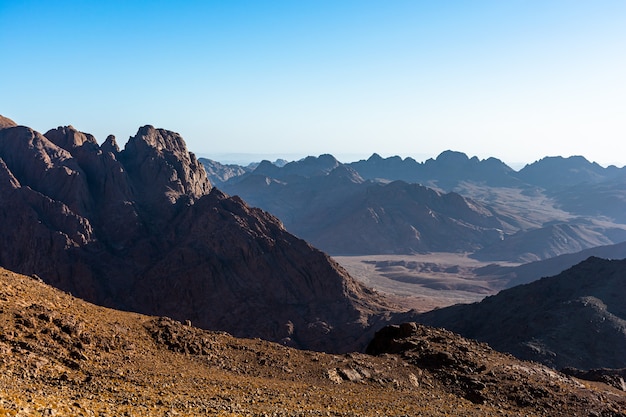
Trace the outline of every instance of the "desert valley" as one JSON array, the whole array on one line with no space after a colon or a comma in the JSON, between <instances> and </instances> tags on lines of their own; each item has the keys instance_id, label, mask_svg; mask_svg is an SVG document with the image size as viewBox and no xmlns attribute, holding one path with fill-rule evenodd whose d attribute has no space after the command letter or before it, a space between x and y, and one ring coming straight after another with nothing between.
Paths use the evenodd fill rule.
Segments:
<instances>
[{"instance_id":1,"label":"desert valley","mask_svg":"<svg viewBox=\"0 0 626 417\"><path fill-rule=\"evenodd\" d=\"M241 166L195 157L179 134L146 124L121 147L112 135L100 144L95 137L67 125L41 133L0 116L0 353L0 415L149 416L199 415L248 416L361 416L468 415L626 416L626 304L624 298L626 267L626 168L602 167L581 157L547 157L516 171L494 158L483 160L450 150L422 163L410 159L373 157L345 164L330 155Z\"/></svg>"}]
</instances>

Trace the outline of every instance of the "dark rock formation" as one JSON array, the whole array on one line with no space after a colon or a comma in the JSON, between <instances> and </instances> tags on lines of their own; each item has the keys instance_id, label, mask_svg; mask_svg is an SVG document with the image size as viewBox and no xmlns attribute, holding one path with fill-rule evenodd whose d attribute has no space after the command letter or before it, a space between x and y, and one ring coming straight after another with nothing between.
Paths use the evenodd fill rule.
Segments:
<instances>
[{"instance_id":1,"label":"dark rock formation","mask_svg":"<svg viewBox=\"0 0 626 417\"><path fill-rule=\"evenodd\" d=\"M454 306L425 313L419 316L418 321L433 326L443 327L467 337L486 342L495 349L513 354L519 358L541 362L555 368L572 367L581 369L626 367L626 305L623 300L624 290L626 286L626 260L605 260L593 257L555 276L505 290L478 303Z\"/></svg>"},{"instance_id":2,"label":"dark rock formation","mask_svg":"<svg viewBox=\"0 0 626 417\"><path fill-rule=\"evenodd\" d=\"M519 407L527 409L533 408L542 410L541 415L556 415L560 413L559 400L563 387L572 384L581 386L567 376L536 363L518 361L508 355L504 355L494 351L486 344L466 339L449 331L429 327L410 322L399 325L388 326L378 331L367 349L368 353L376 355L389 354L399 355L403 360L418 367L433 376L433 380L420 379L429 386L439 383L451 394L463 397L476 404L514 404ZM588 415L618 415L608 408L603 411L593 412Z\"/></svg>"},{"instance_id":3,"label":"dark rock formation","mask_svg":"<svg viewBox=\"0 0 626 417\"><path fill-rule=\"evenodd\" d=\"M121 151L111 135L100 147L92 136L77 131L70 126L57 128L42 135L26 127L8 124L0 133L0 221L3 227L0 237L0 265L25 274L37 274L47 282L87 300L113 307L188 320L201 327L228 331L238 336L260 337L303 348L333 351L344 351L362 348L378 322L387 320L390 307L381 298L357 283L326 255L288 233L276 218L258 209L249 208L240 198L231 198L211 186L201 165L178 134L144 125Z\"/></svg>"},{"instance_id":4,"label":"dark rock formation","mask_svg":"<svg viewBox=\"0 0 626 417\"><path fill-rule=\"evenodd\" d=\"M584 371L573 368L565 368L561 371L567 375L569 375L581 379L592 381L602 382L623 391L626 391L626 384L625 380L626 376L626 369L595 369Z\"/></svg>"}]
</instances>

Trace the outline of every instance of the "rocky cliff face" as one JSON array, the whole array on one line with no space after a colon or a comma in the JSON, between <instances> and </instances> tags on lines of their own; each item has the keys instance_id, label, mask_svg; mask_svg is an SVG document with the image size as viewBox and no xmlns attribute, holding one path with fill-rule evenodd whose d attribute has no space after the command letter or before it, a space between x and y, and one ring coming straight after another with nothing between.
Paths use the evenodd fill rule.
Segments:
<instances>
[{"instance_id":1,"label":"rocky cliff face","mask_svg":"<svg viewBox=\"0 0 626 417\"><path fill-rule=\"evenodd\" d=\"M387 319L386 313L390 308L382 299L357 283L326 255L288 233L276 218L260 210L250 208L239 198L231 198L211 186L203 168L178 134L144 125L121 151L112 135L100 146L93 136L79 132L71 126L54 129L43 135L29 128L2 121L0 132L0 220L3 226L0 236L0 265L25 274L37 274L46 281L79 297L108 306L189 320L203 328L225 330L239 336L260 337L303 348L334 351L358 349L364 346L376 323Z\"/></svg>"}]
</instances>

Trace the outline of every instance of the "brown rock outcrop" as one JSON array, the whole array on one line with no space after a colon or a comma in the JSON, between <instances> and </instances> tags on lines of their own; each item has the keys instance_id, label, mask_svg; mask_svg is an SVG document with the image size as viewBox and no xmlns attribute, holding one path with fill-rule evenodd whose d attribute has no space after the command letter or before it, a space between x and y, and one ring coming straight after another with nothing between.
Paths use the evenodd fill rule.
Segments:
<instances>
[{"instance_id":1,"label":"brown rock outcrop","mask_svg":"<svg viewBox=\"0 0 626 417\"><path fill-rule=\"evenodd\" d=\"M4 129L4 128L17 126L17 124L12 120L8 118L1 115L0 116L0 129Z\"/></svg>"},{"instance_id":2,"label":"brown rock outcrop","mask_svg":"<svg viewBox=\"0 0 626 417\"><path fill-rule=\"evenodd\" d=\"M363 348L377 323L387 321L390 308L383 299L357 283L326 255L288 233L276 218L212 188L201 165L178 134L149 126L142 127L121 152L111 135L100 147L93 136L79 132L71 126L54 129L42 135L26 127L14 126L0 130L0 218L3 228L0 238L0 265L25 274L37 274L49 283L87 300L109 306L192 321L196 325L209 329L225 330L239 336L260 337L303 348L333 351L343 351Z\"/></svg>"}]
</instances>

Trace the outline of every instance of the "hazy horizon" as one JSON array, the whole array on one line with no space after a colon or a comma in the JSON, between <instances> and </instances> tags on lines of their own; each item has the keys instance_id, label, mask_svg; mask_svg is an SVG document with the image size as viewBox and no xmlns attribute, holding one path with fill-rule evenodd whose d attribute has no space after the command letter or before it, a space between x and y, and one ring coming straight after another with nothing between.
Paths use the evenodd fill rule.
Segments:
<instances>
[{"instance_id":1,"label":"hazy horizon","mask_svg":"<svg viewBox=\"0 0 626 417\"><path fill-rule=\"evenodd\" d=\"M336 158L340 163L350 163L368 159L373 154L360 154L356 153L350 154L334 154L327 152L315 155L274 153L257 154L247 153L224 153L202 154L196 154L197 157L204 158L216 161L222 164L231 164L245 166L267 160L271 162L275 162L280 159L285 160L288 162L298 161L310 156L317 157L323 154L330 154ZM414 155L383 154L375 152L383 158L398 156L403 159L412 158L419 162L424 162L429 159L436 159L439 155L428 155L424 154ZM494 158L499 159L508 166L514 170L518 171L526 166L546 157L564 157L561 155L545 155L544 157L531 161L521 161L509 162L493 156ZM482 160L489 158L481 158L475 155L469 154L465 154L470 158L475 156ZM583 155L569 155L572 156L581 156L593 163L594 161L590 160ZM611 165L597 163L605 168ZM625 165L618 165L612 164L621 169Z\"/></svg>"},{"instance_id":2,"label":"hazy horizon","mask_svg":"<svg viewBox=\"0 0 626 417\"><path fill-rule=\"evenodd\" d=\"M490 0L437 2L349 0L344 1L206 2L129 2L33 1L9 2L0 0L0 43L6 62L0 69L3 92L0 96L0 114L43 132L60 125L71 125L95 136L100 143L112 133L122 146L145 123L178 132L197 155L237 154L302 155L388 155L434 157L448 149L485 159L492 156L510 164L527 164L547 156L581 155L602 165L626 166L626 55L626 2L615 0L593 2L560 0L502 1Z\"/></svg>"}]
</instances>

